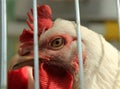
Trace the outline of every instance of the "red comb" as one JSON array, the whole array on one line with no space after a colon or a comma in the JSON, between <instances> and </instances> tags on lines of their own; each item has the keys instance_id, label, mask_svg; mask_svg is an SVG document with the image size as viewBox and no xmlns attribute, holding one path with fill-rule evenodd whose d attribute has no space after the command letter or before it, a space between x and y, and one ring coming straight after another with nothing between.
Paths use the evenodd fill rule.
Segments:
<instances>
[{"instance_id":1,"label":"red comb","mask_svg":"<svg viewBox=\"0 0 120 89\"><path fill-rule=\"evenodd\" d=\"M52 13L51 8L47 5L43 5L41 6L37 6L37 10L38 20L38 38L40 36L43 31L47 30L51 27L52 27L53 22L52 21ZM34 33L33 28L34 30L33 25L33 9L31 9L31 11L27 13L28 18L27 21L26 21L30 29L29 30L25 29L23 31L19 38L20 42L22 43L26 42L24 43L31 41L33 41L33 35Z\"/></svg>"}]
</instances>

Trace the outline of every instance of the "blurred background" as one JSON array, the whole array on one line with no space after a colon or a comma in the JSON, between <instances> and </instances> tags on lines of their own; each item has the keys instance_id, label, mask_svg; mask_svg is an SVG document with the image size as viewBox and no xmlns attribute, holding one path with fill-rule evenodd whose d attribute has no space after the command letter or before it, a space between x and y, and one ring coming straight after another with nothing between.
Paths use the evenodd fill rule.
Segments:
<instances>
[{"instance_id":1,"label":"blurred background","mask_svg":"<svg viewBox=\"0 0 120 89\"><path fill-rule=\"evenodd\" d=\"M80 0L81 19L82 26L83 25L103 35L107 41L108 41L117 48L120 49L120 42L118 39L118 28L117 19L118 21L117 12L117 7L116 0ZM25 21L27 17L26 14L32 6L32 0L7 0L7 9L8 27L8 59L10 60L14 55L16 53L19 46L19 36L24 28L28 28ZM55 20L57 18L62 18L70 20L75 20L75 11L74 0L38 0L38 4L40 5L43 4L47 4L51 6L53 13L53 20Z\"/></svg>"}]
</instances>

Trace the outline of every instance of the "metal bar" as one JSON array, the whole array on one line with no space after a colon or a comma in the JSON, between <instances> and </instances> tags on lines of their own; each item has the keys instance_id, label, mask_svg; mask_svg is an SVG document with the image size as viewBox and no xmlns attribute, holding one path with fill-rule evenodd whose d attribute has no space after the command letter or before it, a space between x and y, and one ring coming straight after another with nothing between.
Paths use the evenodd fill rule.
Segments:
<instances>
[{"instance_id":1,"label":"metal bar","mask_svg":"<svg viewBox=\"0 0 120 89\"><path fill-rule=\"evenodd\" d=\"M84 77L83 66L82 53L82 47L81 36L80 23L81 25L80 20L80 13L79 4L79 0L75 0L75 5L76 17L77 29L78 43L78 54L79 62L80 76L80 89L85 89L84 86L85 88L84 83Z\"/></svg>"},{"instance_id":2,"label":"metal bar","mask_svg":"<svg viewBox=\"0 0 120 89\"><path fill-rule=\"evenodd\" d=\"M119 41L120 39L120 0L117 0L117 8L118 20L118 24L119 36Z\"/></svg>"},{"instance_id":3,"label":"metal bar","mask_svg":"<svg viewBox=\"0 0 120 89\"><path fill-rule=\"evenodd\" d=\"M39 86L39 66L38 53L38 26L37 22L38 24L37 17L37 0L33 0L33 9L34 23L34 71L35 79L35 83L34 81L35 85L34 88L37 89L41 88Z\"/></svg>"},{"instance_id":4,"label":"metal bar","mask_svg":"<svg viewBox=\"0 0 120 89\"><path fill-rule=\"evenodd\" d=\"M7 17L6 4L7 3L6 0L2 0L1 3L1 11L2 11L1 15L2 19L1 17L2 21L1 23L2 25L2 35L1 33L2 37L2 45L1 48L2 46L1 51L1 55L2 53L1 58L1 88L0 89L7 89Z\"/></svg>"},{"instance_id":5,"label":"metal bar","mask_svg":"<svg viewBox=\"0 0 120 89\"><path fill-rule=\"evenodd\" d=\"M2 20L1 15L2 11L1 13L2 10L0 8L0 30L1 28L0 33L0 42L3 42L2 41L2 23L1 20L2 22L1 18ZM0 61L0 82L1 82L1 59ZM2 54L1 53L2 44L0 43L0 58ZM1 4L1 0L0 1L0 7L2 3ZM0 83L0 87L1 87L1 83Z\"/></svg>"}]
</instances>

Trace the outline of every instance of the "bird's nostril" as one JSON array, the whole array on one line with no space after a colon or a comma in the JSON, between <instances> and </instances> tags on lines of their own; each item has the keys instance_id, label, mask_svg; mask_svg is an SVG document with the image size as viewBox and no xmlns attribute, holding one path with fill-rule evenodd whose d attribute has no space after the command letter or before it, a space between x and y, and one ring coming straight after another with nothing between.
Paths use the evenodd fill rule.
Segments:
<instances>
[{"instance_id":1,"label":"bird's nostril","mask_svg":"<svg viewBox=\"0 0 120 89\"><path fill-rule=\"evenodd\" d=\"M31 53L30 50L26 49L20 49L19 48L18 53L20 56L24 56L30 54Z\"/></svg>"},{"instance_id":2,"label":"bird's nostril","mask_svg":"<svg viewBox=\"0 0 120 89\"><path fill-rule=\"evenodd\" d=\"M30 54L30 51L27 51L23 53L22 56L24 56Z\"/></svg>"}]
</instances>

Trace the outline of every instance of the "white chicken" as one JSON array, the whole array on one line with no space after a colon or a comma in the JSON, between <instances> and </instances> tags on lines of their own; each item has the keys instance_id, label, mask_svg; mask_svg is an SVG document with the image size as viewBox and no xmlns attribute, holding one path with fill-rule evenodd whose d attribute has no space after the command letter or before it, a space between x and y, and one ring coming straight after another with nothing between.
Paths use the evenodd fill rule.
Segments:
<instances>
[{"instance_id":1,"label":"white chicken","mask_svg":"<svg viewBox=\"0 0 120 89\"><path fill-rule=\"evenodd\" d=\"M40 63L39 67L40 75L39 73L40 79L40 88L43 89L80 89L79 74L79 68L77 44L76 26L75 22L62 19L56 19L53 23L53 24L49 26L46 31L44 30L38 32L41 32L38 37L39 41L39 59ZM114 47L105 40L102 35L99 34L94 32L83 26L81 26L82 48L84 71L84 75L85 89L120 89L120 52ZM25 66L32 66L33 67L33 71L31 67L26 67L29 69L30 68L31 71L25 71L30 75L28 80L28 85L34 86L34 76L33 72L34 70L33 63L34 56L33 47L33 40L29 41L21 41L21 45L19 49L18 55L18 59L14 59L17 61L11 65L11 70L9 70L9 74L8 75L9 78L8 81L9 86L11 83L13 86L15 81L9 82L12 77L10 77L9 76L14 75L13 71L16 71L15 69L19 70ZM15 88L11 88L8 86L8 89L15 89ZM18 89L24 89L22 88L16 88ZM30 25L32 29L32 27L30 24L29 27ZM20 86L22 86L21 83ZM27 36L30 37L32 36ZM18 76L21 77L23 76Z\"/></svg>"}]
</instances>

